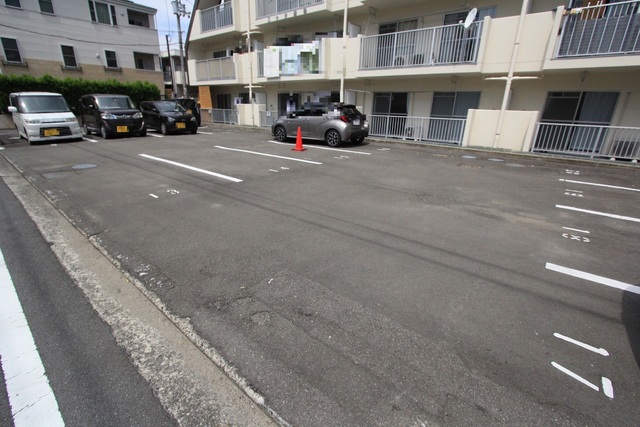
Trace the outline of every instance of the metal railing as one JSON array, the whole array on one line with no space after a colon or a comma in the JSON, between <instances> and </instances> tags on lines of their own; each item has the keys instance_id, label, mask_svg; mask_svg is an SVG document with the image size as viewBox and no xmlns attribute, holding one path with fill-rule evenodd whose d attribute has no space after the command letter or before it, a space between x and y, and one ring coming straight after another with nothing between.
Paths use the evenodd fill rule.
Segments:
<instances>
[{"instance_id":1,"label":"metal railing","mask_svg":"<svg viewBox=\"0 0 640 427\"><path fill-rule=\"evenodd\" d=\"M469 63L476 63L482 31L482 22L474 22L467 28L459 24L436 27L363 37L361 42L360 53L360 70L395 67L418 67L448 64Z\"/></svg>"},{"instance_id":2,"label":"metal railing","mask_svg":"<svg viewBox=\"0 0 640 427\"><path fill-rule=\"evenodd\" d=\"M305 7L312 6L324 3L324 0L256 0L256 15L258 19L268 16L292 10L300 9Z\"/></svg>"},{"instance_id":3,"label":"metal railing","mask_svg":"<svg viewBox=\"0 0 640 427\"><path fill-rule=\"evenodd\" d=\"M418 117L391 115L373 115L368 116L369 124L369 135L387 138L393 138L423 142L435 142L461 145L466 124L466 118L447 118L425 117Z\"/></svg>"},{"instance_id":4,"label":"metal railing","mask_svg":"<svg viewBox=\"0 0 640 427\"><path fill-rule=\"evenodd\" d=\"M232 2L224 3L201 11L201 33L233 25L233 13Z\"/></svg>"},{"instance_id":5,"label":"metal railing","mask_svg":"<svg viewBox=\"0 0 640 427\"><path fill-rule=\"evenodd\" d=\"M232 124L238 124L238 111L231 109L207 109L211 122L215 123Z\"/></svg>"},{"instance_id":6,"label":"metal railing","mask_svg":"<svg viewBox=\"0 0 640 427\"><path fill-rule=\"evenodd\" d=\"M549 123L538 123L532 152L541 152L587 156L592 158L597 157L602 157L632 160L640 160L640 128L593 125L563 124Z\"/></svg>"},{"instance_id":7,"label":"metal railing","mask_svg":"<svg viewBox=\"0 0 640 427\"><path fill-rule=\"evenodd\" d=\"M640 16L638 12L640 0L629 1L598 5L572 9L566 12L557 49L556 57L560 58L565 57L588 56L631 53L640 53Z\"/></svg>"},{"instance_id":8,"label":"metal railing","mask_svg":"<svg viewBox=\"0 0 640 427\"><path fill-rule=\"evenodd\" d=\"M196 61L196 75L195 77L196 81L221 80L235 79L236 75L235 72L235 65L233 61L233 57L226 57L224 58L219 58Z\"/></svg>"},{"instance_id":9,"label":"metal railing","mask_svg":"<svg viewBox=\"0 0 640 427\"><path fill-rule=\"evenodd\" d=\"M271 127L271 126L275 120L279 117L277 112L275 111L260 111L259 124L260 127Z\"/></svg>"}]
</instances>

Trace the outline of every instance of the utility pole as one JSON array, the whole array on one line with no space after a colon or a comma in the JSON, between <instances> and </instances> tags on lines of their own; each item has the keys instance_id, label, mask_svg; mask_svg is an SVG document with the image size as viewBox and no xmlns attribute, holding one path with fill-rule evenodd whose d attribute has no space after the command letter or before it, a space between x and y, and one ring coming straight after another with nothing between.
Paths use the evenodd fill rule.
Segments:
<instances>
[{"instance_id":1,"label":"utility pole","mask_svg":"<svg viewBox=\"0 0 640 427\"><path fill-rule=\"evenodd\" d=\"M181 61L182 77L183 97L187 97L186 72L185 68L183 47L181 27L180 17L185 16L190 17L190 13L186 12L186 8L184 4L181 3L181 0L173 0L172 2L173 12L177 18L179 45L180 55Z\"/></svg>"},{"instance_id":2,"label":"utility pole","mask_svg":"<svg viewBox=\"0 0 640 427\"><path fill-rule=\"evenodd\" d=\"M171 79L172 91L172 97L175 98L177 97L177 90L175 78L175 69L172 56L171 57L171 53L169 41L169 35L165 35L166 39L168 58L169 62Z\"/></svg>"}]
</instances>

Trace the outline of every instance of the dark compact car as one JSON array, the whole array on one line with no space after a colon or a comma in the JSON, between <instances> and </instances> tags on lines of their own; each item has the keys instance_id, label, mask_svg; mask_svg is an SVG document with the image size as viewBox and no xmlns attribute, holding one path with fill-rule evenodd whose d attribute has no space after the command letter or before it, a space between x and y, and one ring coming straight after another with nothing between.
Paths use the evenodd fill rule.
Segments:
<instances>
[{"instance_id":1,"label":"dark compact car","mask_svg":"<svg viewBox=\"0 0 640 427\"><path fill-rule=\"evenodd\" d=\"M188 113L186 109L174 100L164 100L162 101L144 101L140 103L140 110L142 111L143 119L147 128L159 130L163 134L178 132L189 132L193 134L197 133L198 126L196 117L192 114Z\"/></svg>"},{"instance_id":2,"label":"dark compact car","mask_svg":"<svg viewBox=\"0 0 640 427\"><path fill-rule=\"evenodd\" d=\"M297 129L301 129L302 138L324 140L329 146L336 147L346 141L360 144L369 133L369 126L365 115L359 112L354 105L338 104L332 106L317 104L306 104L302 109L278 118L272 125L272 133L279 142L288 139L297 137Z\"/></svg>"},{"instance_id":3,"label":"dark compact car","mask_svg":"<svg viewBox=\"0 0 640 427\"><path fill-rule=\"evenodd\" d=\"M200 106L195 99L189 98L175 98L171 100L176 102L182 106L189 114L193 114L196 118L198 126L201 126L201 117Z\"/></svg>"},{"instance_id":4,"label":"dark compact car","mask_svg":"<svg viewBox=\"0 0 640 427\"><path fill-rule=\"evenodd\" d=\"M116 136L126 136L130 135L145 136L147 130L143 120L142 113L137 109L129 96L112 94L91 94L80 97L80 113L81 121L85 134L89 135L93 132L99 133L106 139Z\"/></svg>"}]
</instances>

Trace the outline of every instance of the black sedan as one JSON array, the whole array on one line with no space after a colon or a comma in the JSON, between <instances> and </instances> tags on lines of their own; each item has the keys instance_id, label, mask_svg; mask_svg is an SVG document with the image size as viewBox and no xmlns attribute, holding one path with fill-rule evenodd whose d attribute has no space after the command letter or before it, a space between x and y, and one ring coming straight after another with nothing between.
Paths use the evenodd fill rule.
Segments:
<instances>
[{"instance_id":1,"label":"black sedan","mask_svg":"<svg viewBox=\"0 0 640 427\"><path fill-rule=\"evenodd\" d=\"M193 134L197 133L198 125L196 117L192 114L188 113L187 110L175 101L168 100L162 101L144 101L140 103L140 109L143 115L143 119L147 128L159 130L163 134L182 132L189 132Z\"/></svg>"}]
</instances>

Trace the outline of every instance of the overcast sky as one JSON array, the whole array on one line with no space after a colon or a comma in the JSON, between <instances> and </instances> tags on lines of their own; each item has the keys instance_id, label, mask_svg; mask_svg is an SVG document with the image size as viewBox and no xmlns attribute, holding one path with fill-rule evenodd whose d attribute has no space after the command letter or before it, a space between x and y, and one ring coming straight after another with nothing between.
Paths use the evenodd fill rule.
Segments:
<instances>
[{"instance_id":1,"label":"overcast sky","mask_svg":"<svg viewBox=\"0 0 640 427\"><path fill-rule=\"evenodd\" d=\"M170 40L170 49L179 49L179 43L177 27L177 18L173 11L171 0L133 0L135 3L157 9L156 22L160 44L160 48L161 52L166 52L166 39L165 37L168 33ZM183 43L185 43L189 24L189 18L185 17L181 17L180 26L181 24ZM180 0L184 4L187 12L192 13L195 0Z\"/></svg>"}]
</instances>

